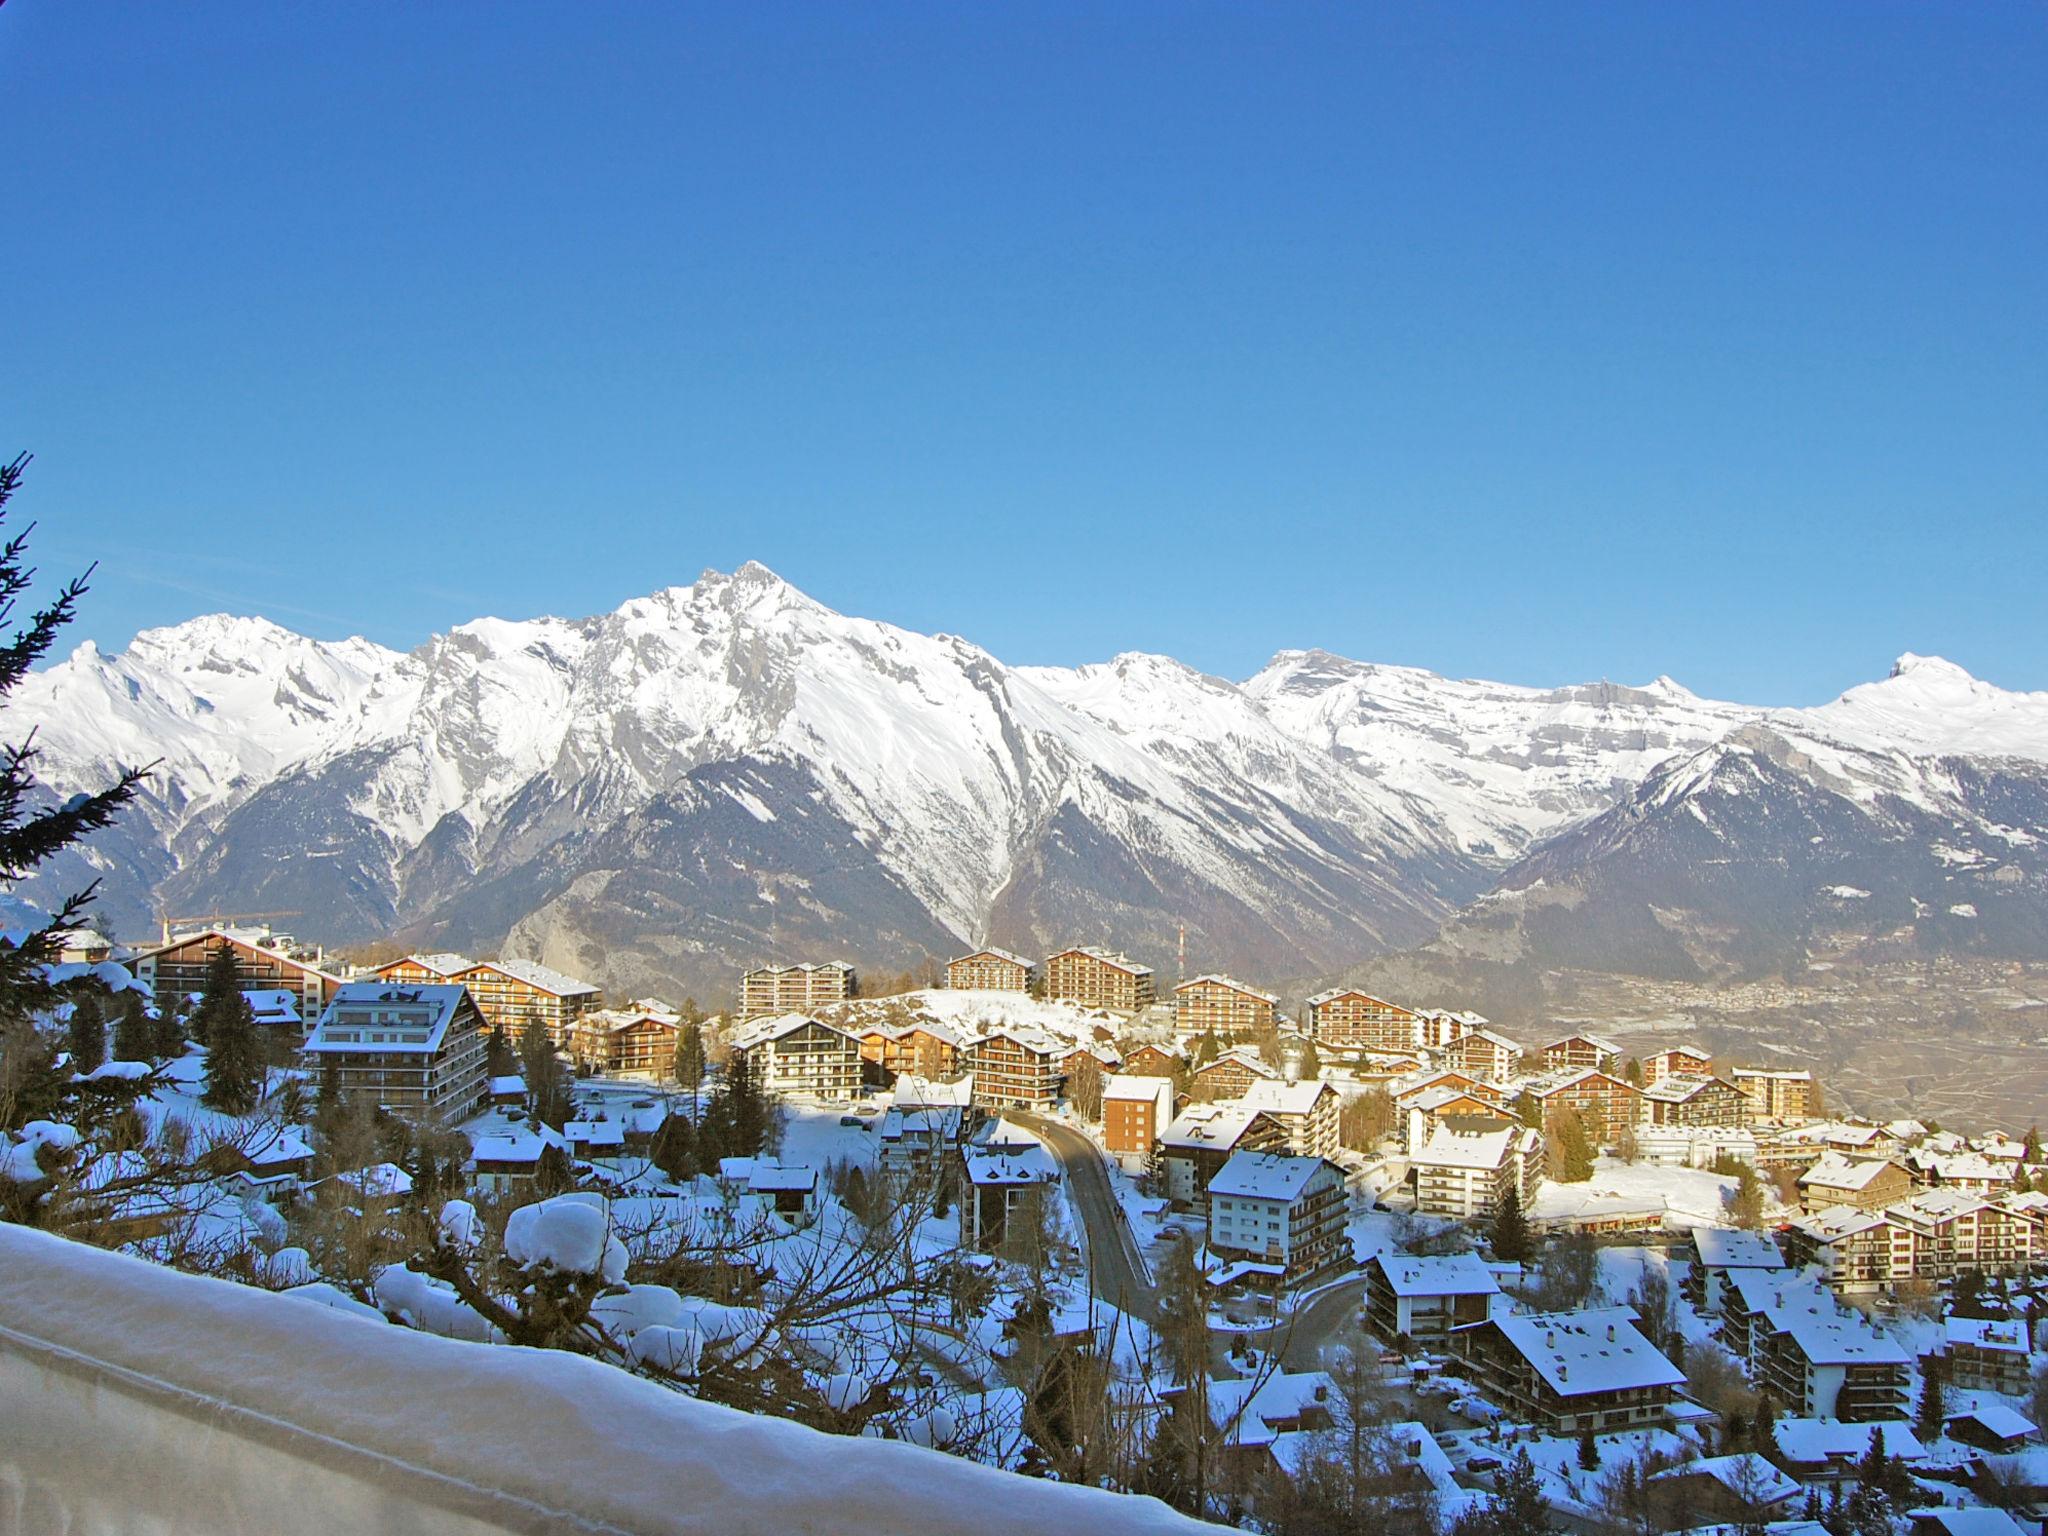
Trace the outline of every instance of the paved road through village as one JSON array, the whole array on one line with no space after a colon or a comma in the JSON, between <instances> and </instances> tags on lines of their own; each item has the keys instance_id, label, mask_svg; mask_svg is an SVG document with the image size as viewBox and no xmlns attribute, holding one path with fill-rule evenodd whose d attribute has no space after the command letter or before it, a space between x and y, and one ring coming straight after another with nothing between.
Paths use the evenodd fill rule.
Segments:
<instances>
[{"instance_id":1,"label":"paved road through village","mask_svg":"<svg viewBox=\"0 0 2048 1536\"><path fill-rule=\"evenodd\" d=\"M1158 1320L1157 1299L1103 1165L1101 1152L1086 1137L1056 1122L1038 1116L1011 1111L1011 1117L1040 1137L1063 1170L1073 1204L1085 1226L1095 1295L1150 1325Z\"/></svg>"}]
</instances>

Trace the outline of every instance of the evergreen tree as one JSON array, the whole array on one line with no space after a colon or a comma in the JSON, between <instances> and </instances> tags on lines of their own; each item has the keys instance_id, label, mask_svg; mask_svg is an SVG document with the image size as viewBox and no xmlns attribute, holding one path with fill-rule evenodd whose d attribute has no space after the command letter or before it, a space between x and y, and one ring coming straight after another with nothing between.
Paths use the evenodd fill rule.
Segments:
<instances>
[{"instance_id":1,"label":"evergreen tree","mask_svg":"<svg viewBox=\"0 0 2048 1536\"><path fill-rule=\"evenodd\" d=\"M534 1192L538 1199L569 1192L575 1185L574 1169L565 1151L559 1146L551 1144L544 1147L536 1165Z\"/></svg>"},{"instance_id":2,"label":"evergreen tree","mask_svg":"<svg viewBox=\"0 0 2048 1536\"><path fill-rule=\"evenodd\" d=\"M104 1016L99 1000L91 994L83 994L74 1000L68 1026L71 1069L75 1074L89 1074L106 1061L106 1032Z\"/></svg>"},{"instance_id":3,"label":"evergreen tree","mask_svg":"<svg viewBox=\"0 0 2048 1536\"><path fill-rule=\"evenodd\" d=\"M183 1055L187 1046L187 1039L178 1009L172 1005L161 1005L151 1027L150 1055L158 1061L175 1060Z\"/></svg>"},{"instance_id":4,"label":"evergreen tree","mask_svg":"<svg viewBox=\"0 0 2048 1536\"><path fill-rule=\"evenodd\" d=\"M1923 1443L1930 1445L1942 1434L1945 1415L1945 1394L1948 1361L1943 1354L1929 1353L1921 1358L1921 1385L1914 1421L1915 1433Z\"/></svg>"},{"instance_id":5,"label":"evergreen tree","mask_svg":"<svg viewBox=\"0 0 2048 1536\"><path fill-rule=\"evenodd\" d=\"M727 1065L727 1085L722 1096L728 1142L727 1156L754 1156L766 1149L773 1120L773 1107L767 1094L760 1088L751 1057L746 1052L734 1052Z\"/></svg>"},{"instance_id":6,"label":"evergreen tree","mask_svg":"<svg viewBox=\"0 0 2048 1536\"><path fill-rule=\"evenodd\" d=\"M696 1105L696 1096L701 1090L706 1068L706 1056L701 1023L689 1020L687 1013L695 1004L686 1001L685 1021L679 1026L672 1073L677 1083L692 1095L693 1113Z\"/></svg>"},{"instance_id":7,"label":"evergreen tree","mask_svg":"<svg viewBox=\"0 0 2048 1536\"><path fill-rule=\"evenodd\" d=\"M117 1060L147 1062L152 1056L152 1026L142 994L131 990L122 993L120 1014L115 1026L113 1051Z\"/></svg>"},{"instance_id":8,"label":"evergreen tree","mask_svg":"<svg viewBox=\"0 0 2048 1536\"><path fill-rule=\"evenodd\" d=\"M1548 1175L1561 1184L1590 1181L1594 1168L1594 1149L1583 1119L1575 1109L1562 1106L1549 1117Z\"/></svg>"},{"instance_id":9,"label":"evergreen tree","mask_svg":"<svg viewBox=\"0 0 2048 1536\"><path fill-rule=\"evenodd\" d=\"M697 1146L694 1123L687 1116L670 1115L665 1118L656 1134L650 1153L651 1160L672 1180L684 1180L696 1171Z\"/></svg>"},{"instance_id":10,"label":"evergreen tree","mask_svg":"<svg viewBox=\"0 0 2048 1536\"><path fill-rule=\"evenodd\" d=\"M1313 1041L1303 1041L1299 1063L1299 1080L1313 1082L1320 1078L1321 1066L1319 1053Z\"/></svg>"},{"instance_id":11,"label":"evergreen tree","mask_svg":"<svg viewBox=\"0 0 2048 1536\"><path fill-rule=\"evenodd\" d=\"M534 1019L527 1023L520 1036L520 1059L529 1107L537 1120L557 1130L567 1123L573 1108L571 1085L542 1021Z\"/></svg>"},{"instance_id":12,"label":"evergreen tree","mask_svg":"<svg viewBox=\"0 0 2048 1536\"><path fill-rule=\"evenodd\" d=\"M505 1031L495 1026L485 1030L487 1051L486 1060L487 1075L493 1078L516 1075L518 1071L518 1059L506 1037Z\"/></svg>"},{"instance_id":13,"label":"evergreen tree","mask_svg":"<svg viewBox=\"0 0 2048 1536\"><path fill-rule=\"evenodd\" d=\"M192 1037L201 1044L211 1046L214 1029L221 1025L231 1025L233 1016L244 1001L241 994L241 978L232 946L224 942L209 957L204 987L191 1020Z\"/></svg>"},{"instance_id":14,"label":"evergreen tree","mask_svg":"<svg viewBox=\"0 0 2048 1536\"><path fill-rule=\"evenodd\" d=\"M1542 1129L1544 1121L1544 1113L1541 1100L1534 1095L1525 1091L1517 1097L1514 1107L1517 1115L1522 1124L1535 1129Z\"/></svg>"},{"instance_id":15,"label":"evergreen tree","mask_svg":"<svg viewBox=\"0 0 2048 1536\"><path fill-rule=\"evenodd\" d=\"M1582 1469L1590 1471L1598 1468L1600 1464L1600 1453L1594 1432L1590 1428L1582 1431L1579 1438L1577 1453L1578 1463Z\"/></svg>"},{"instance_id":16,"label":"evergreen tree","mask_svg":"<svg viewBox=\"0 0 2048 1536\"><path fill-rule=\"evenodd\" d=\"M1531 1235L1517 1189L1510 1187L1494 1211L1489 1236L1493 1258L1498 1262L1526 1263L1533 1253Z\"/></svg>"},{"instance_id":17,"label":"evergreen tree","mask_svg":"<svg viewBox=\"0 0 2048 1536\"><path fill-rule=\"evenodd\" d=\"M230 1003L224 1002L214 1009L208 1028L209 1036L203 1102L228 1114L249 1114L259 1104L265 1071L253 1013L246 999L236 990Z\"/></svg>"}]
</instances>

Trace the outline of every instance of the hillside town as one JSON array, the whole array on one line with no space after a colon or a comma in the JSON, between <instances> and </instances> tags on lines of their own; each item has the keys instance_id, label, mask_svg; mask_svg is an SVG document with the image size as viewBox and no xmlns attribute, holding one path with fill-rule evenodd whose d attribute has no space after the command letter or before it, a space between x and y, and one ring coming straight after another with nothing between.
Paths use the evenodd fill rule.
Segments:
<instances>
[{"instance_id":1,"label":"hillside town","mask_svg":"<svg viewBox=\"0 0 2048 1536\"><path fill-rule=\"evenodd\" d=\"M1158 1498L1195 1517L1258 1531L1946 1533L2038 1532L2047 1509L2048 1163L2037 1128L1859 1119L1792 1057L1727 1062L1676 1039L1569 1027L1519 1040L1478 1015L1331 987L1286 1008L1279 993L1222 973L1170 982L1110 946L1074 945L1038 959L991 945L878 985L830 956L762 963L732 980L729 1003L627 998L529 959L426 952L358 963L282 932L221 919L127 946L77 928L39 963L50 993L29 1066L17 1040L0 1104L0 1209L9 1219L360 1318L464 1341L577 1351L680 1394L851 1436L906 1440L1000 1469Z\"/></svg>"}]
</instances>

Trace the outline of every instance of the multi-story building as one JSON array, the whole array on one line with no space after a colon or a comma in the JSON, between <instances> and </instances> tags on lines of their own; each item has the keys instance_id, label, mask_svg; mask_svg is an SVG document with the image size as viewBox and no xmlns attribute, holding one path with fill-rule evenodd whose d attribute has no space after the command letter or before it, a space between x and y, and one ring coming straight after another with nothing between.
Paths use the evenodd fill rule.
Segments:
<instances>
[{"instance_id":1,"label":"multi-story building","mask_svg":"<svg viewBox=\"0 0 2048 1536\"><path fill-rule=\"evenodd\" d=\"M966 1188L960 1204L961 1235L965 1246L1016 1254L1027 1252L1039 1236L1035 1210L1057 1196L1059 1169L1045 1148L1035 1143L1005 1144L970 1144L962 1149Z\"/></svg>"},{"instance_id":2,"label":"multi-story building","mask_svg":"<svg viewBox=\"0 0 2048 1536\"><path fill-rule=\"evenodd\" d=\"M1028 992L1038 968L1034 961L1006 950L989 947L952 960L948 965L947 987L957 990L990 990Z\"/></svg>"},{"instance_id":3,"label":"multi-story building","mask_svg":"<svg viewBox=\"0 0 2048 1536\"><path fill-rule=\"evenodd\" d=\"M1402 1099L1397 1104L1403 1149L1412 1155L1427 1144L1440 1123L1448 1119L1467 1120L1492 1120L1511 1124L1514 1119L1497 1100L1488 1099L1472 1091L1445 1084Z\"/></svg>"},{"instance_id":4,"label":"multi-story building","mask_svg":"<svg viewBox=\"0 0 2048 1536\"><path fill-rule=\"evenodd\" d=\"M1261 1080L1253 1082L1238 1101L1268 1114L1283 1130L1289 1150L1297 1155L1322 1158L1334 1157L1339 1145L1340 1096L1330 1084L1315 1080L1293 1081Z\"/></svg>"},{"instance_id":5,"label":"multi-story building","mask_svg":"<svg viewBox=\"0 0 2048 1536\"><path fill-rule=\"evenodd\" d=\"M1618 1138L1622 1130L1632 1128L1642 1119L1643 1092L1634 1085L1596 1069L1581 1069L1561 1078L1531 1085L1523 1091L1541 1106L1544 1123L1554 1111L1567 1108L1576 1111L1595 1143L1606 1143Z\"/></svg>"},{"instance_id":6,"label":"multi-story building","mask_svg":"<svg viewBox=\"0 0 2048 1536\"><path fill-rule=\"evenodd\" d=\"M1390 1343L1404 1338L1427 1348L1440 1344L1451 1330L1485 1321L1502 1292L1491 1270L1474 1254L1423 1256L1384 1251L1370 1259L1365 1272L1364 1320L1369 1332Z\"/></svg>"},{"instance_id":7,"label":"multi-story building","mask_svg":"<svg viewBox=\"0 0 2048 1536\"><path fill-rule=\"evenodd\" d=\"M1838 1294L1875 1292L1887 1288L1892 1278L1890 1226L1883 1215L1846 1206L1837 1206L1792 1220L1784 1229L1783 1238L1788 1263L1797 1267L1816 1266L1826 1286Z\"/></svg>"},{"instance_id":8,"label":"multi-story building","mask_svg":"<svg viewBox=\"0 0 2048 1536\"><path fill-rule=\"evenodd\" d=\"M414 953L373 968L372 974L375 978L408 985L436 985L451 982L476 964L472 957L454 952L438 952L429 954Z\"/></svg>"},{"instance_id":9,"label":"multi-story building","mask_svg":"<svg viewBox=\"0 0 2048 1536\"><path fill-rule=\"evenodd\" d=\"M643 999L624 1009L597 1009L580 1014L570 1027L570 1054L580 1068L609 1075L665 1082L674 1076L675 1055L682 1024L681 1016L657 1003Z\"/></svg>"},{"instance_id":10,"label":"multi-story building","mask_svg":"<svg viewBox=\"0 0 2048 1536\"><path fill-rule=\"evenodd\" d=\"M1949 1385L1962 1390L1986 1390L2023 1398L2031 1393L2032 1356L2026 1321L2014 1318L1988 1319L1951 1316L1944 1321L1941 1349L1949 1364Z\"/></svg>"},{"instance_id":11,"label":"multi-story building","mask_svg":"<svg viewBox=\"0 0 2048 1536\"><path fill-rule=\"evenodd\" d=\"M1750 1098L1721 1078L1674 1074L1660 1077L1642 1090L1645 1118L1650 1124L1695 1127L1741 1127L1749 1124L1751 1113Z\"/></svg>"},{"instance_id":12,"label":"multi-story building","mask_svg":"<svg viewBox=\"0 0 2048 1536\"><path fill-rule=\"evenodd\" d=\"M1333 1049L1384 1052L1406 1052L1418 1045L1417 1012L1355 989L1333 989L1309 998L1307 1008L1310 1036L1320 1044Z\"/></svg>"},{"instance_id":13,"label":"multi-story building","mask_svg":"<svg viewBox=\"0 0 2048 1536\"><path fill-rule=\"evenodd\" d=\"M540 1025L557 1050L568 1050L580 1017L603 1006L602 989L532 961L499 959L476 962L445 980L463 985L471 993L488 1026L516 1044L531 1025Z\"/></svg>"},{"instance_id":14,"label":"multi-story building","mask_svg":"<svg viewBox=\"0 0 2048 1536\"><path fill-rule=\"evenodd\" d=\"M1810 1070L1755 1069L1737 1067L1731 1074L1733 1085L1749 1097L1752 1105L1752 1119L1781 1123L1802 1123L1814 1118L1816 1101L1813 1075Z\"/></svg>"},{"instance_id":15,"label":"multi-story building","mask_svg":"<svg viewBox=\"0 0 2048 1536\"><path fill-rule=\"evenodd\" d=\"M948 1025L937 1023L877 1024L864 1027L859 1036L863 1058L877 1068L885 1081L907 1074L921 1078L945 1078L958 1070L965 1038Z\"/></svg>"},{"instance_id":16,"label":"multi-story building","mask_svg":"<svg viewBox=\"0 0 2048 1536\"><path fill-rule=\"evenodd\" d=\"M1830 1151L1798 1178L1802 1210L1810 1214L1836 1206L1847 1206L1862 1210L1876 1210L1910 1197L1915 1186L1908 1170L1886 1159L1845 1157Z\"/></svg>"},{"instance_id":17,"label":"multi-story building","mask_svg":"<svg viewBox=\"0 0 2048 1536\"><path fill-rule=\"evenodd\" d=\"M235 958L239 989L285 991L293 995L301 1018L317 1018L344 983L338 971L329 967L321 951L268 928L209 927L201 930L170 935L162 945L138 953L129 964L139 982L150 989L156 1007L166 1010L204 991L209 970L217 953L226 948Z\"/></svg>"},{"instance_id":18,"label":"multi-story building","mask_svg":"<svg viewBox=\"0 0 2048 1536\"><path fill-rule=\"evenodd\" d=\"M1265 1269L1278 1266L1276 1278L1284 1285L1295 1284L1350 1258L1346 1232L1348 1205L1343 1172L1324 1158L1241 1150L1228 1159L1208 1184L1209 1248L1219 1258Z\"/></svg>"},{"instance_id":19,"label":"multi-story building","mask_svg":"<svg viewBox=\"0 0 2048 1536\"><path fill-rule=\"evenodd\" d=\"M2038 1197L2014 1196L1994 1200L1943 1189L1925 1191L1885 1207L1881 1213L1887 1226L1889 1281L1948 1279L1965 1270L2004 1274L2027 1269L2044 1254Z\"/></svg>"},{"instance_id":20,"label":"multi-story building","mask_svg":"<svg viewBox=\"0 0 2048 1536\"><path fill-rule=\"evenodd\" d=\"M1488 1028L1481 1027L1463 1032L1442 1048L1439 1059L1443 1066L1491 1083L1505 1083L1517 1074L1524 1049L1516 1042Z\"/></svg>"},{"instance_id":21,"label":"multi-story building","mask_svg":"<svg viewBox=\"0 0 2048 1536\"><path fill-rule=\"evenodd\" d=\"M344 1102L366 1101L379 1108L423 1122L451 1125L477 1111L487 1098L486 1045L481 1014L465 988L455 985L401 986L380 980L340 984L301 1049L318 1076L330 1073Z\"/></svg>"},{"instance_id":22,"label":"multi-story building","mask_svg":"<svg viewBox=\"0 0 2048 1536\"><path fill-rule=\"evenodd\" d=\"M1156 996L1153 970L1124 956L1100 948L1077 946L1062 951L1046 959L1044 993L1049 1000L1060 1000L1133 1015L1151 1004Z\"/></svg>"},{"instance_id":23,"label":"multi-story building","mask_svg":"<svg viewBox=\"0 0 2048 1536\"><path fill-rule=\"evenodd\" d=\"M1421 1010L1417 1012L1415 1045L1430 1050L1441 1050L1466 1034L1488 1026L1488 1019L1475 1013L1440 1010Z\"/></svg>"},{"instance_id":24,"label":"multi-story building","mask_svg":"<svg viewBox=\"0 0 2048 1536\"><path fill-rule=\"evenodd\" d=\"M1764 1233L1717 1227L1695 1227L1691 1233L1694 1251L1680 1288L1687 1301L1702 1315L1710 1317L1720 1314L1730 1278L1735 1274L1775 1273L1786 1270L1784 1256L1774 1241Z\"/></svg>"},{"instance_id":25,"label":"multi-story building","mask_svg":"<svg viewBox=\"0 0 2048 1536\"><path fill-rule=\"evenodd\" d=\"M792 1013L809 1013L833 1003L845 1001L858 995L858 979L854 966L844 962L760 966L742 973L739 1017L746 1019Z\"/></svg>"},{"instance_id":26,"label":"multi-story building","mask_svg":"<svg viewBox=\"0 0 2048 1536\"><path fill-rule=\"evenodd\" d=\"M1673 1047L1644 1058L1642 1063L1645 1085L1653 1085L1668 1077L1704 1077L1712 1075L1712 1060L1710 1054L1690 1048Z\"/></svg>"},{"instance_id":27,"label":"multi-story building","mask_svg":"<svg viewBox=\"0 0 2048 1536\"><path fill-rule=\"evenodd\" d=\"M1175 1028L1183 1034L1211 1033L1229 1036L1246 1036L1276 1027L1277 998L1226 976L1211 974L1182 983L1174 992Z\"/></svg>"},{"instance_id":28,"label":"multi-story building","mask_svg":"<svg viewBox=\"0 0 2048 1536\"><path fill-rule=\"evenodd\" d=\"M1071 1048L1068 1043L1029 1025L1005 1028L971 1042L964 1055L973 1076L973 1103L986 1108L1014 1108L1045 1111L1056 1107L1065 1085L1063 1063Z\"/></svg>"},{"instance_id":29,"label":"multi-story building","mask_svg":"<svg viewBox=\"0 0 2048 1536\"><path fill-rule=\"evenodd\" d=\"M1159 1151L1165 1196L1177 1208L1206 1209L1208 1183L1230 1157L1240 1151L1284 1151L1285 1135L1271 1117L1246 1105L1234 1104L1193 1104L1184 1109L1159 1136Z\"/></svg>"},{"instance_id":30,"label":"multi-story building","mask_svg":"<svg viewBox=\"0 0 2048 1536\"><path fill-rule=\"evenodd\" d=\"M1254 1050L1234 1049L1224 1052L1212 1061L1198 1068L1191 1074L1189 1087L1190 1097L1199 1102L1216 1102L1240 1098L1255 1082L1279 1080L1279 1072L1265 1063Z\"/></svg>"},{"instance_id":31,"label":"multi-story building","mask_svg":"<svg viewBox=\"0 0 2048 1536\"><path fill-rule=\"evenodd\" d=\"M734 1032L728 1041L734 1052L747 1058L757 1086L772 1094L813 1103L845 1103L858 1096L862 1082L860 1043L848 1032L798 1013L751 1021Z\"/></svg>"},{"instance_id":32,"label":"multi-story building","mask_svg":"<svg viewBox=\"0 0 2048 1536\"><path fill-rule=\"evenodd\" d=\"M1545 1072L1561 1073L1591 1070L1609 1071L1618 1064L1621 1053L1620 1046L1605 1038L1582 1033L1570 1035L1546 1044L1541 1050L1541 1059Z\"/></svg>"},{"instance_id":33,"label":"multi-story building","mask_svg":"<svg viewBox=\"0 0 2048 1536\"><path fill-rule=\"evenodd\" d=\"M1645 1428L1663 1422L1684 1375L1637 1329L1634 1311L1623 1307L1542 1314L1502 1313L1449 1334L1453 1350L1467 1362L1466 1372L1489 1400L1505 1410L1510 1422L1533 1425L1550 1434L1599 1433Z\"/></svg>"},{"instance_id":34,"label":"multi-story building","mask_svg":"<svg viewBox=\"0 0 2048 1536\"><path fill-rule=\"evenodd\" d=\"M1147 1043L1136 1046L1125 1052L1121 1070L1127 1074L1170 1078L1188 1066L1188 1059L1176 1049L1169 1049L1160 1045Z\"/></svg>"},{"instance_id":35,"label":"multi-story building","mask_svg":"<svg viewBox=\"0 0 2048 1536\"><path fill-rule=\"evenodd\" d=\"M1104 1147L1127 1172L1141 1172L1147 1165L1160 1135L1173 1119L1174 1087L1170 1078L1116 1074L1105 1080L1103 1091L1103 1117Z\"/></svg>"},{"instance_id":36,"label":"multi-story building","mask_svg":"<svg viewBox=\"0 0 2048 1536\"><path fill-rule=\"evenodd\" d=\"M1416 1210L1421 1214L1472 1220L1490 1217L1513 1190L1525 1211L1535 1197L1544 1172L1544 1143L1541 1133L1529 1127L1490 1118L1448 1118L1439 1122L1424 1147L1411 1158L1416 1178Z\"/></svg>"},{"instance_id":37,"label":"multi-story building","mask_svg":"<svg viewBox=\"0 0 2048 1536\"><path fill-rule=\"evenodd\" d=\"M1750 1354L1760 1385L1796 1416L1858 1422L1904 1418L1910 1360L1903 1349L1804 1275L1787 1279L1750 1321Z\"/></svg>"}]
</instances>

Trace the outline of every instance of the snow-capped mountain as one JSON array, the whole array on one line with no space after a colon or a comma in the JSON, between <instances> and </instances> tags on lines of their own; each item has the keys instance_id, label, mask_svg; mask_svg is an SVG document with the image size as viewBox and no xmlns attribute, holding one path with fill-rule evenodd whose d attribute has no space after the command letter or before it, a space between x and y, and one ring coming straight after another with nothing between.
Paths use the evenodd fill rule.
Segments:
<instances>
[{"instance_id":1,"label":"snow-capped mountain","mask_svg":"<svg viewBox=\"0 0 2048 1536\"><path fill-rule=\"evenodd\" d=\"M2033 891L2031 865L2005 853L2048 828L2036 789L2048 751L2048 696L2004 693L1943 662L1907 656L1892 676L1813 711L1768 711L1700 699L1670 681L1537 691L1288 651L1242 686L1141 654L1079 669L1011 668L969 643L836 614L751 563L583 620L474 621L403 655L359 640L318 643L259 620L212 617L142 634L118 657L86 646L20 688L11 715L38 726L43 778L59 794L101 783L117 763L161 763L143 806L23 895L46 897L98 873L118 931L147 932L156 910L299 910L293 927L336 943L382 936L524 954L623 988L724 992L740 963L831 954L892 968L984 938L1026 949L1106 940L1167 966L1184 923L1190 964L1286 979L1419 943L1497 883L1464 922L1496 917L1526 891L1640 858L1646 824L1725 813L1743 764L1853 808L1859 822L1826 822L1822 840L1893 836L1951 874L1976 849L2000 892ZM1707 860L1739 883L1749 862L1785 856L1737 837L1711 855L1681 844L1651 862ZM1609 964L1666 964L1655 943L1637 960L1619 938Z\"/></svg>"}]
</instances>

